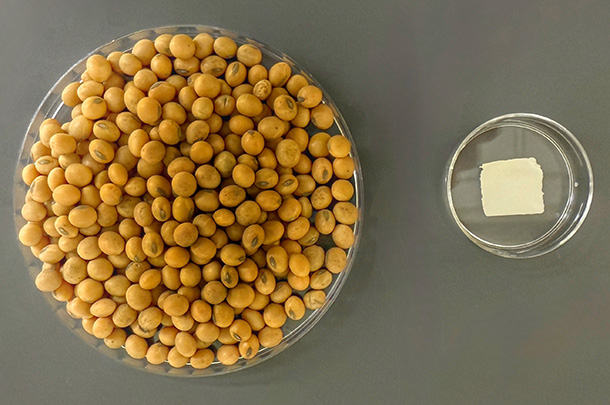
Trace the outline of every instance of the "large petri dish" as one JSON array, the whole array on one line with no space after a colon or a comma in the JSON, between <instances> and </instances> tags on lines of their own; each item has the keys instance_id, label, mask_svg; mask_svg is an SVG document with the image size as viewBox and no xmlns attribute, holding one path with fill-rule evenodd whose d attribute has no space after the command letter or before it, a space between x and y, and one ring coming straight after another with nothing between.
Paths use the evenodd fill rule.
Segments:
<instances>
[{"instance_id":1,"label":"large petri dish","mask_svg":"<svg viewBox=\"0 0 610 405\"><path fill-rule=\"evenodd\" d=\"M61 99L61 91L70 83L80 80L80 76L86 69L86 60L90 55L99 54L105 56L115 51L130 51L136 42L142 39L153 39L162 34L186 34L192 37L200 33L206 33L215 38L222 36L230 37L239 45L248 43L259 47L263 55L262 64L267 68L278 62L287 62L292 68L293 74L300 74L323 91L323 103L330 107L334 115L334 125L324 132L332 134L341 134L349 139L352 145L350 154L355 164L354 176L350 180L354 188L354 195L351 201L358 209L360 219L353 225L354 243L347 253L347 263L345 269L339 274L333 275L333 281L325 290L327 298L323 306L313 311L307 309L305 317L298 321L289 320L282 328L284 336L280 344L271 348L261 348L257 356L249 360L241 358L234 364L229 366L222 364L216 360L209 368L199 370L188 366L181 368L173 368L166 362L159 365L153 365L143 360L132 359L123 349L114 350L107 347L103 341L92 336L83 329L80 321L69 316L63 303L57 301L48 293L44 293L45 298L60 320L85 342L107 356L128 365L157 374L188 377L195 377L227 374L256 365L277 355L295 343L311 330L330 308L342 289L353 267L362 232L363 202L363 189L362 172L354 141L343 117L335 104L317 80L287 55L240 33L220 28L202 25L176 25L142 30L123 36L97 48L77 62L55 83L43 100L35 113L25 134L14 177L14 192L13 205L16 233L25 223L20 213L28 188L21 179L21 170L32 161L29 152L33 144L39 140L38 128L44 119L54 118L62 122L69 120L71 108L64 105ZM35 258L27 247L21 246L26 267L33 280L40 270L41 262ZM331 237L321 237L318 243L327 248L332 242ZM311 136L315 132L319 132L311 124L306 129ZM32 282L32 294L36 290Z\"/></svg>"},{"instance_id":2,"label":"large petri dish","mask_svg":"<svg viewBox=\"0 0 610 405\"><path fill-rule=\"evenodd\" d=\"M539 115L526 113L516 113L496 117L482 124L470 133L459 145L450 159L445 177L447 201L453 218L458 226L469 239L485 250L500 256L510 258L531 258L550 252L568 241L580 227L587 216L593 197L593 177L591 165L583 147L573 134L557 122ZM481 172L483 165L495 162L511 161L515 159L534 159L542 171L543 212L537 214L488 216L483 210Z\"/></svg>"}]
</instances>

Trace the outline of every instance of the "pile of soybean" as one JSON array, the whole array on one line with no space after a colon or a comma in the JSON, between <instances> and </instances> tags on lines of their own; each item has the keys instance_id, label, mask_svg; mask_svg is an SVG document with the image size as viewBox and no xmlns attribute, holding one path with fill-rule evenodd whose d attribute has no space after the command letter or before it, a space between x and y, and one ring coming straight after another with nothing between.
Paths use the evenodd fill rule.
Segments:
<instances>
[{"instance_id":1,"label":"pile of soybean","mask_svg":"<svg viewBox=\"0 0 610 405\"><path fill-rule=\"evenodd\" d=\"M31 149L32 163L23 168L22 179L29 187L22 210L26 224L20 229L19 238L43 264L35 285L65 303L69 315L82 321L83 328L115 350L123 347L131 357L157 364L167 362L174 367L206 368L216 361L228 365L256 356L261 348L279 345L287 318L298 320L323 305L334 275L345 269L348 249L354 244L353 227L359 216L354 200L353 174L355 167L348 138L326 133L334 124L333 111L322 101L323 93L284 61L265 68L261 50L250 44L238 46L233 39L202 34L195 36L165 34L137 42L132 51L90 56L80 81L69 84L62 92L63 103L71 109L71 122L46 119L39 128L39 139Z\"/></svg>"}]
</instances>

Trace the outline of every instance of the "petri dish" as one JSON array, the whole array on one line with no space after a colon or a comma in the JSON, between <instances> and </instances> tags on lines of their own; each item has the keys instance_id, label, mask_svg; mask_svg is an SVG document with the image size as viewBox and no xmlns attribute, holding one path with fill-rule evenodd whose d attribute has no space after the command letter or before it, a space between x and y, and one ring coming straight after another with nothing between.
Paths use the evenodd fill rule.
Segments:
<instances>
[{"instance_id":1,"label":"petri dish","mask_svg":"<svg viewBox=\"0 0 610 405\"><path fill-rule=\"evenodd\" d=\"M234 365L223 365L215 359L211 366L205 369L194 369L188 365L182 368L173 368L167 362L157 365L149 364L145 359L133 359L122 349L109 349L102 340L96 338L84 330L80 320L70 317L67 312L65 303L56 301L49 292L42 294L61 321L87 344L109 357L139 369L158 374L183 377L198 377L220 375L238 371L261 363L277 355L295 343L314 327L335 301L346 282L354 263L362 232L363 200L363 189L362 172L355 144L345 121L335 104L317 80L287 55L264 44L237 32L216 27L201 25L175 25L142 30L118 38L95 49L72 66L51 88L37 109L25 134L14 177L13 208L16 233L25 223L20 211L29 187L21 179L22 169L32 161L29 152L33 144L39 140L38 128L44 119L54 118L63 123L70 120L71 108L64 105L61 99L61 91L70 83L80 80L81 75L86 69L86 60L90 55L99 54L105 56L115 51L130 51L140 39L153 39L162 34L186 34L193 37L200 33L206 33L215 38L222 36L230 37L239 45L248 43L256 46L263 52L262 64L268 68L278 62L286 62L292 69L292 74L301 74L312 84L320 88L323 93L322 103L331 108L334 120L332 127L325 131L331 134L341 134L350 140L352 147L350 155L355 165L354 174L350 180L354 188L354 194L351 202L358 208L359 218L353 226L354 242L347 252L346 268L340 273L333 275L332 283L325 289L326 301L321 307L313 311L308 309L304 317L298 321L288 320L282 328L284 337L277 346L269 348L262 347L254 358L247 360L241 357ZM32 255L29 248L21 246L26 267L33 280L40 271L41 262ZM331 246L332 239L327 235L320 237L318 243L325 248ZM304 129L311 135L319 131L311 124ZM32 281L33 293L36 289Z\"/></svg>"},{"instance_id":2,"label":"petri dish","mask_svg":"<svg viewBox=\"0 0 610 405\"><path fill-rule=\"evenodd\" d=\"M445 177L446 195L450 212L457 225L469 239L484 250L505 258L529 258L539 256L552 251L568 241L582 225L588 213L593 197L593 175L591 165L583 147L573 134L557 122L539 115L527 113L514 113L493 118L474 129L459 145L450 159ZM543 211L532 214L486 215L483 205L481 174L483 165L501 161L513 161L513 159L533 159L542 171L542 187Z\"/></svg>"}]
</instances>

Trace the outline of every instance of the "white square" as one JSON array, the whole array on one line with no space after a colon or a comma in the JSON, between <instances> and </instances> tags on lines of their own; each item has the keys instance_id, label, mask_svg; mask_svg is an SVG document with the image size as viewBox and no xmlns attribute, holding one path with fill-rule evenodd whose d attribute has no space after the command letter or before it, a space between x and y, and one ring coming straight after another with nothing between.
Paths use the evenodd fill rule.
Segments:
<instances>
[{"instance_id":1,"label":"white square","mask_svg":"<svg viewBox=\"0 0 610 405\"><path fill-rule=\"evenodd\" d=\"M515 159L494 161L482 165L480 177L483 210L486 217L540 214L544 212L543 183L543 172L541 166L537 163L535 158L519 158Z\"/></svg>"}]
</instances>

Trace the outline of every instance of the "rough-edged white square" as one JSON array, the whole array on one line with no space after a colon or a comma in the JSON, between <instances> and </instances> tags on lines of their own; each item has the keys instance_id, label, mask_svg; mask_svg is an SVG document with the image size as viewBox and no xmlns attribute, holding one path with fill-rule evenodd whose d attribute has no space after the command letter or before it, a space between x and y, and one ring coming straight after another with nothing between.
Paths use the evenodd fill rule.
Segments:
<instances>
[{"instance_id":1,"label":"rough-edged white square","mask_svg":"<svg viewBox=\"0 0 610 405\"><path fill-rule=\"evenodd\" d=\"M483 212L488 217L499 216L522 215L540 214L544 212L543 181L543 172L541 167L534 158L519 158L515 159L502 160L486 163L481 166L482 171L480 177Z\"/></svg>"}]
</instances>

